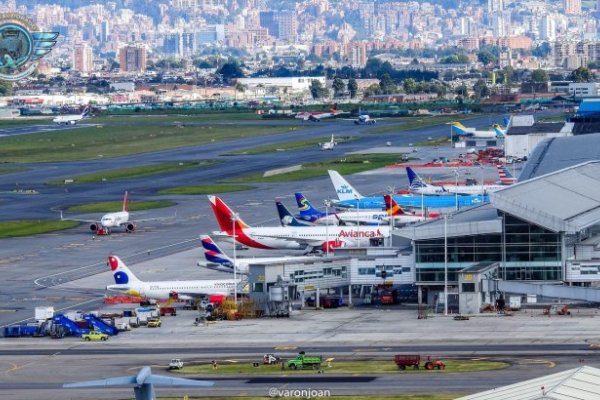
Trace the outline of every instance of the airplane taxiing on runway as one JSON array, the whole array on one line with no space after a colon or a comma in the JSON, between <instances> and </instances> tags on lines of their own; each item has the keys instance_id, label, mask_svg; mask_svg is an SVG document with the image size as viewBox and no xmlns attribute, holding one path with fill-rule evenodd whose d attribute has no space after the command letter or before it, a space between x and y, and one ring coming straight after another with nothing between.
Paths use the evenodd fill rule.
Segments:
<instances>
[{"instance_id":1,"label":"airplane taxiing on runway","mask_svg":"<svg viewBox=\"0 0 600 400\"><path fill-rule=\"evenodd\" d=\"M111 254L108 258L108 265L113 273L115 284L106 286L106 290L118 292L133 296L138 296L156 300L180 299L185 300L208 297L210 302L217 302L221 301L226 297L234 293L234 289L235 285L240 283L240 279L236 281L232 279L220 280L198 280L176 281L142 281L135 276L123 262L120 258Z\"/></svg>"},{"instance_id":2,"label":"airplane taxiing on runway","mask_svg":"<svg viewBox=\"0 0 600 400\"><path fill-rule=\"evenodd\" d=\"M58 124L70 125L74 125L81 120L89 118L90 107L88 105L81 114L76 114L64 115L58 116L51 121Z\"/></svg>"},{"instance_id":3,"label":"airplane taxiing on runway","mask_svg":"<svg viewBox=\"0 0 600 400\"><path fill-rule=\"evenodd\" d=\"M267 227L249 227L242 219L235 215L231 209L217 196L209 196L210 202L221 231L214 232L212 236L231 238L235 236L235 240L239 243L250 247L262 249L298 249L315 248L329 249L352 246L368 246L381 243L384 238L390 238L390 229L386 226L369 227L321 226L289 226Z\"/></svg>"}]
</instances>

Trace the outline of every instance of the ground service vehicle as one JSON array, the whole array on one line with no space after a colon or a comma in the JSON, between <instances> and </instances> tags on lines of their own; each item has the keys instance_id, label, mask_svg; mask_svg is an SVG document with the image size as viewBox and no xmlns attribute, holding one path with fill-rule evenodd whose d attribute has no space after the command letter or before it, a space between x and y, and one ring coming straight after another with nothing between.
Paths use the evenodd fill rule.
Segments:
<instances>
[{"instance_id":1,"label":"ground service vehicle","mask_svg":"<svg viewBox=\"0 0 600 400\"><path fill-rule=\"evenodd\" d=\"M407 366L411 366L415 369L419 369L421 361L420 355L404 355L400 354L394 356L394 360L399 369L404 370ZM432 360L430 356L428 356L426 361L423 366L426 370L441 369L445 369L445 364L440 360Z\"/></svg>"},{"instance_id":2,"label":"ground service vehicle","mask_svg":"<svg viewBox=\"0 0 600 400\"><path fill-rule=\"evenodd\" d=\"M322 362L322 356L307 356L303 351L298 354L296 358L288 361L287 366L292 369L305 368L311 367L314 369L319 369Z\"/></svg>"},{"instance_id":3,"label":"ground service vehicle","mask_svg":"<svg viewBox=\"0 0 600 400\"><path fill-rule=\"evenodd\" d=\"M162 323L162 321L158 318L151 318L147 320L147 326L150 327L160 327Z\"/></svg>"},{"instance_id":4,"label":"ground service vehicle","mask_svg":"<svg viewBox=\"0 0 600 400\"><path fill-rule=\"evenodd\" d=\"M109 335L100 332L94 331L90 331L90 332L81 336L84 340L89 341L96 341L100 340L101 341L105 341L108 339Z\"/></svg>"},{"instance_id":5,"label":"ground service vehicle","mask_svg":"<svg viewBox=\"0 0 600 400\"><path fill-rule=\"evenodd\" d=\"M180 359L171 359L170 363L169 364L169 369L179 369L183 368L183 361Z\"/></svg>"},{"instance_id":6,"label":"ground service vehicle","mask_svg":"<svg viewBox=\"0 0 600 400\"><path fill-rule=\"evenodd\" d=\"M266 365L270 365L277 364L280 362L280 358L271 353L268 353L263 355L263 364Z\"/></svg>"}]
</instances>

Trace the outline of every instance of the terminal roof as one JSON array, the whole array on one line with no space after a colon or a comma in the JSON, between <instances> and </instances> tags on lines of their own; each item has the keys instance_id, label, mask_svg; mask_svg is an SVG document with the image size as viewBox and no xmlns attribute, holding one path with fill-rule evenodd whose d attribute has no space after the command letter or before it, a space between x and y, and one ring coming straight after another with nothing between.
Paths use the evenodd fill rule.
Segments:
<instances>
[{"instance_id":1,"label":"terminal roof","mask_svg":"<svg viewBox=\"0 0 600 400\"><path fill-rule=\"evenodd\" d=\"M576 233L593 225L600 223L600 161L593 161L564 169L516 184L490 194L491 204L500 210L517 217L555 232Z\"/></svg>"}]
</instances>

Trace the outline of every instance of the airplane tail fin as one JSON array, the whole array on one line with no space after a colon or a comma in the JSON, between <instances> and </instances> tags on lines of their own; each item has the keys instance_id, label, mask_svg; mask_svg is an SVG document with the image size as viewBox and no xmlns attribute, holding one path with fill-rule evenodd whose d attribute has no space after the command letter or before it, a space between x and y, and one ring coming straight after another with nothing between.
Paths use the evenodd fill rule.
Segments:
<instances>
[{"instance_id":1,"label":"airplane tail fin","mask_svg":"<svg viewBox=\"0 0 600 400\"><path fill-rule=\"evenodd\" d=\"M200 237L202 245L205 250L204 254L207 261L214 263L219 264L225 267L233 269L234 265L233 260L227 256L213 240L207 235L201 235Z\"/></svg>"},{"instance_id":2,"label":"airplane tail fin","mask_svg":"<svg viewBox=\"0 0 600 400\"><path fill-rule=\"evenodd\" d=\"M469 133L466 131L466 127L459 122L453 122L451 125L452 132L455 134L460 135L465 135Z\"/></svg>"},{"instance_id":3,"label":"airplane tail fin","mask_svg":"<svg viewBox=\"0 0 600 400\"><path fill-rule=\"evenodd\" d=\"M418 175L411 167L406 167L406 170L409 182L409 187L414 188L428 187L427 186L427 185Z\"/></svg>"},{"instance_id":4,"label":"airplane tail fin","mask_svg":"<svg viewBox=\"0 0 600 400\"><path fill-rule=\"evenodd\" d=\"M128 211L128 191L125 191L124 196L123 202L123 206L122 211Z\"/></svg>"},{"instance_id":5,"label":"airplane tail fin","mask_svg":"<svg viewBox=\"0 0 600 400\"><path fill-rule=\"evenodd\" d=\"M353 200L363 198L363 196L342 177L338 172L333 170L329 170L328 172L339 199L343 201L348 200Z\"/></svg>"},{"instance_id":6,"label":"airplane tail fin","mask_svg":"<svg viewBox=\"0 0 600 400\"><path fill-rule=\"evenodd\" d=\"M338 110L337 106L338 107L337 103L334 103L330 109L330 112L334 113L338 111Z\"/></svg>"},{"instance_id":7,"label":"airplane tail fin","mask_svg":"<svg viewBox=\"0 0 600 400\"><path fill-rule=\"evenodd\" d=\"M312 205L301 193L297 192L295 195L297 205L301 216L308 216L319 215L323 214L314 207Z\"/></svg>"},{"instance_id":8,"label":"airplane tail fin","mask_svg":"<svg viewBox=\"0 0 600 400\"><path fill-rule=\"evenodd\" d=\"M89 105L87 106L83 109L83 110L81 114L81 117L85 117L89 114L91 110L91 106Z\"/></svg>"},{"instance_id":9,"label":"airplane tail fin","mask_svg":"<svg viewBox=\"0 0 600 400\"><path fill-rule=\"evenodd\" d=\"M493 127L496 134L496 137L500 137L498 138L504 137L506 132L499 124L495 124Z\"/></svg>"},{"instance_id":10,"label":"airplane tail fin","mask_svg":"<svg viewBox=\"0 0 600 400\"><path fill-rule=\"evenodd\" d=\"M509 185L515 183L516 179L511 173L505 165L499 164L497 166L498 172L500 179L500 183L504 185Z\"/></svg>"},{"instance_id":11,"label":"airplane tail fin","mask_svg":"<svg viewBox=\"0 0 600 400\"><path fill-rule=\"evenodd\" d=\"M249 226L243 222L243 220L238 216L228 207L226 203L217 196L209 195L208 197L215 216L220 227L222 231L228 232L233 230L233 224L235 218L235 224L236 230L242 230L248 228Z\"/></svg>"},{"instance_id":12,"label":"airplane tail fin","mask_svg":"<svg viewBox=\"0 0 600 400\"><path fill-rule=\"evenodd\" d=\"M389 216L395 216L405 214L403 209L397 204L392 195L388 194L386 194L385 196L384 194L384 199L386 207L386 211Z\"/></svg>"},{"instance_id":13,"label":"airplane tail fin","mask_svg":"<svg viewBox=\"0 0 600 400\"><path fill-rule=\"evenodd\" d=\"M118 256L110 255L108 258L107 265L112 269L114 279L116 284L126 284L132 282L138 282L140 281Z\"/></svg>"},{"instance_id":14,"label":"airplane tail fin","mask_svg":"<svg viewBox=\"0 0 600 400\"><path fill-rule=\"evenodd\" d=\"M286 207L280 201L276 201L276 204L280 220L282 226L308 226L302 223L296 219Z\"/></svg>"}]
</instances>

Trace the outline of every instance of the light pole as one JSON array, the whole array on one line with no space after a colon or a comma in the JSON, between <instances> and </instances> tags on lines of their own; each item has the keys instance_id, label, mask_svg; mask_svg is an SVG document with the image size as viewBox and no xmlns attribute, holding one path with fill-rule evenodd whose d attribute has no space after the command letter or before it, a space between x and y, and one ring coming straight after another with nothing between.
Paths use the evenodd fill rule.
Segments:
<instances>
[{"instance_id":1,"label":"light pole","mask_svg":"<svg viewBox=\"0 0 600 400\"><path fill-rule=\"evenodd\" d=\"M444 214L444 315L448 316L448 265L447 234L447 214Z\"/></svg>"},{"instance_id":2,"label":"light pole","mask_svg":"<svg viewBox=\"0 0 600 400\"><path fill-rule=\"evenodd\" d=\"M237 221L239 217L237 213L232 213L231 219L232 223L233 230L232 228L233 240L233 256L234 288L234 303L237 311L237 272L236 249L236 227Z\"/></svg>"},{"instance_id":3,"label":"light pole","mask_svg":"<svg viewBox=\"0 0 600 400\"><path fill-rule=\"evenodd\" d=\"M361 247L359 245L359 235L360 215L360 205L358 196L355 193L354 196L356 200L356 211L357 209L356 216L356 228L357 226L356 233L356 239L357 237L356 243L357 247Z\"/></svg>"},{"instance_id":4,"label":"light pole","mask_svg":"<svg viewBox=\"0 0 600 400\"><path fill-rule=\"evenodd\" d=\"M324 202L326 210L326 217L325 215L326 221L326 256L329 257L329 249L330 245L329 240L329 215L328 210L331 203L329 200L325 200Z\"/></svg>"},{"instance_id":5,"label":"light pole","mask_svg":"<svg viewBox=\"0 0 600 400\"><path fill-rule=\"evenodd\" d=\"M459 174L457 169L454 170L455 176L455 208L457 212L458 210L458 178Z\"/></svg>"}]
</instances>

